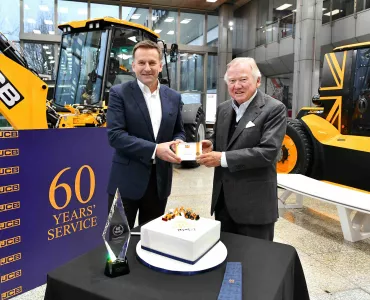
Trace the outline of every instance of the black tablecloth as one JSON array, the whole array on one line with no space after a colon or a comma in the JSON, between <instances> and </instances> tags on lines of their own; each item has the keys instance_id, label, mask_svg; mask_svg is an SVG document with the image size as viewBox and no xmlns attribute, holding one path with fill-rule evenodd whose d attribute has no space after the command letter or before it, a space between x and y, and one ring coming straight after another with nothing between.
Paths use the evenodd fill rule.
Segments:
<instances>
[{"instance_id":1,"label":"black tablecloth","mask_svg":"<svg viewBox=\"0 0 370 300\"><path fill-rule=\"evenodd\" d=\"M132 236L127 255L131 272L127 275L115 278L108 278L103 274L107 255L104 245L93 250L56 269L48 274L45 300L108 300L174 299L217 299L227 263L222 264L218 269L205 273L191 276L173 275L157 272L141 264L136 258L136 245L139 240L139 236ZM221 233L221 241L226 245L228 252L227 262L242 262L243 270L242 280L243 299L254 300L304 300L309 299L307 288L301 264L295 249L290 246L228 233Z\"/></svg>"}]
</instances>

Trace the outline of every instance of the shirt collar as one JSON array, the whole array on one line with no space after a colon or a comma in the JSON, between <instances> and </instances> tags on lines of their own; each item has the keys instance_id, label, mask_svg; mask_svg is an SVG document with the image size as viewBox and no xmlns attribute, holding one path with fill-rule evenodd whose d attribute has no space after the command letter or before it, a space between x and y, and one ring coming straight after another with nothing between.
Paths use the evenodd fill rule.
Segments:
<instances>
[{"instance_id":1,"label":"shirt collar","mask_svg":"<svg viewBox=\"0 0 370 300\"><path fill-rule=\"evenodd\" d=\"M153 95L151 94L157 95L158 91L159 93L160 85L159 80L158 82L157 89L152 93L149 88L149 87L145 85L138 79L137 78L137 82L139 86L139 87L144 94L148 94Z\"/></svg>"},{"instance_id":2,"label":"shirt collar","mask_svg":"<svg viewBox=\"0 0 370 300\"><path fill-rule=\"evenodd\" d=\"M246 109L249 105L251 102L255 97L257 93L257 89L254 94L250 97L251 98L240 105L239 104L239 108L235 103L235 101L233 98L232 105L232 106L236 112L237 111L246 110Z\"/></svg>"}]
</instances>

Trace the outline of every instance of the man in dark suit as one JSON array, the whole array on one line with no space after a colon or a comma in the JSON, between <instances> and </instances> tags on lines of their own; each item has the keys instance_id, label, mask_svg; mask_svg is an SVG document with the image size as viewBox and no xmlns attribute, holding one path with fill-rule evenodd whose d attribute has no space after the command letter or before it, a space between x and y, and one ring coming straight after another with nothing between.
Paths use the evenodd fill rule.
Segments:
<instances>
[{"instance_id":1,"label":"man in dark suit","mask_svg":"<svg viewBox=\"0 0 370 300\"><path fill-rule=\"evenodd\" d=\"M107 116L107 122L109 143L115 150L108 187L109 200L108 208L110 209L117 188L119 189L129 224L132 229L134 225L137 213L139 210L139 225L162 215L165 210L167 199L170 194L172 181L172 163L180 163L181 159L172 151L171 147L180 142L185 141L185 134L181 114L181 95L168 87L159 84L158 75L162 71L161 50L156 43L149 41L144 41L139 43L134 47L132 68L136 75L137 80L114 86L110 90L109 102Z\"/></svg>"},{"instance_id":2,"label":"man in dark suit","mask_svg":"<svg viewBox=\"0 0 370 300\"><path fill-rule=\"evenodd\" d=\"M228 64L225 79L231 99L219 105L216 115L216 121L212 138L202 142L204 153L197 158L198 162L208 167L215 167L214 176L211 214L215 213L215 219L221 221L221 230L273 241L274 231L274 225L278 217L276 162L281 148L286 129L286 109L283 103L259 91L261 75L255 62L252 58L236 58Z\"/></svg>"}]
</instances>

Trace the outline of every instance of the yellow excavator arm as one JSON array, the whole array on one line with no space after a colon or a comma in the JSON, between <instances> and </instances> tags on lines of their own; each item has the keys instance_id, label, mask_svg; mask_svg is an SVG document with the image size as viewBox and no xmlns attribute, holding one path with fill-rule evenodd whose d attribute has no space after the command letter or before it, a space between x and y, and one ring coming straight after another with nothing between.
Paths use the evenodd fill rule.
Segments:
<instances>
[{"instance_id":1,"label":"yellow excavator arm","mask_svg":"<svg viewBox=\"0 0 370 300\"><path fill-rule=\"evenodd\" d=\"M46 104L48 86L44 82L33 73L4 55L4 54L0 52L0 113L4 116L14 129L18 130L23 129L47 129Z\"/></svg>"}]
</instances>

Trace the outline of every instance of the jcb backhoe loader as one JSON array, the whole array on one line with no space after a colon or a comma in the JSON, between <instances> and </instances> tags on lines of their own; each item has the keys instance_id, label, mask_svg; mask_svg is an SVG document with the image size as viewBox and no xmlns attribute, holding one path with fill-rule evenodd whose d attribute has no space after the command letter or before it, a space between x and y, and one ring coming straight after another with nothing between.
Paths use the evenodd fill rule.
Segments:
<instances>
[{"instance_id":1,"label":"jcb backhoe loader","mask_svg":"<svg viewBox=\"0 0 370 300\"><path fill-rule=\"evenodd\" d=\"M39 129L56 128L99 127L106 126L105 116L109 98L109 91L111 86L133 80L135 76L131 69L132 51L135 45L142 40L151 40L159 43L159 35L144 26L114 18L107 17L88 20L70 22L57 26L63 31L60 49L58 68L53 99L46 101L48 88L47 84L38 77L36 72L31 69L22 54L9 44L4 36L0 34L0 112L14 129ZM184 105L183 114L187 136L187 141L193 142L198 140L205 135L205 124L205 116L200 104ZM164 50L164 73L159 75L161 83L170 85L165 45L163 42ZM171 61L176 61L177 53L177 45L171 45Z\"/></svg>"},{"instance_id":2,"label":"jcb backhoe loader","mask_svg":"<svg viewBox=\"0 0 370 300\"><path fill-rule=\"evenodd\" d=\"M316 179L329 181L334 183L364 190L370 191L370 64L370 42L339 46L330 53L326 54L323 67L321 83L319 94L313 98L314 107L302 108L295 119L289 119L286 133L277 166L278 173L300 173Z\"/></svg>"}]
</instances>

